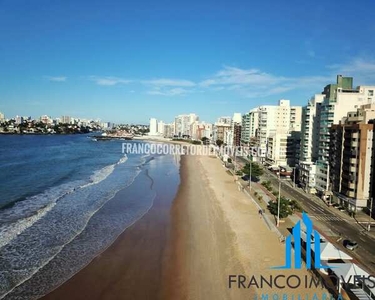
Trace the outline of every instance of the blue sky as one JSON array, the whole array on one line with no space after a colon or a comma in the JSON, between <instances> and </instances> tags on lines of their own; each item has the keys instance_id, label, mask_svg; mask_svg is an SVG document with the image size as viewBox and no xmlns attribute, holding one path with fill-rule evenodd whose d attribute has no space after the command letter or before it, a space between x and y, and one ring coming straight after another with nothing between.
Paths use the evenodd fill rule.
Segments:
<instances>
[{"instance_id":1,"label":"blue sky","mask_svg":"<svg viewBox=\"0 0 375 300\"><path fill-rule=\"evenodd\" d=\"M290 99L293 105L303 105L315 93L320 93L326 84L335 82L336 74L354 77L354 85L375 84L375 12L375 1L363 0L359 6L350 1L287 1L182 1L102 1L0 0L0 110L9 118L17 114L35 117L45 114L55 117L67 115L119 122L147 123L150 117L171 121L176 114L195 112L204 120L212 122L219 116L247 111L260 104L275 104L280 98Z\"/></svg>"}]
</instances>

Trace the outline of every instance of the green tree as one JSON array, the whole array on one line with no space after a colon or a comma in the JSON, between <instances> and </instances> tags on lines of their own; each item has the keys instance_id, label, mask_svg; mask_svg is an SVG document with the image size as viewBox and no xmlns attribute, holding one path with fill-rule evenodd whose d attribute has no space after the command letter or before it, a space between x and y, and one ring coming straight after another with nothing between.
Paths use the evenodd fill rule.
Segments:
<instances>
[{"instance_id":1,"label":"green tree","mask_svg":"<svg viewBox=\"0 0 375 300\"><path fill-rule=\"evenodd\" d=\"M223 145L223 141L219 139L217 140L216 141L216 145L220 147Z\"/></svg>"},{"instance_id":2,"label":"green tree","mask_svg":"<svg viewBox=\"0 0 375 300\"><path fill-rule=\"evenodd\" d=\"M301 212L302 210L302 208L300 204L297 200L291 199L293 200L289 200L289 204L292 210L293 211L297 211Z\"/></svg>"},{"instance_id":3,"label":"green tree","mask_svg":"<svg viewBox=\"0 0 375 300\"><path fill-rule=\"evenodd\" d=\"M280 218L285 218L292 214L293 212L289 204L289 200L284 198L285 197L281 197L280 202ZM270 201L268 205L268 209L270 212L272 214L276 216L277 216L278 212L278 201Z\"/></svg>"},{"instance_id":4,"label":"green tree","mask_svg":"<svg viewBox=\"0 0 375 300\"><path fill-rule=\"evenodd\" d=\"M263 170L259 164L254 162L251 162L251 176L257 178L259 178L262 174L263 176ZM250 163L246 163L246 165L242 168L242 172L247 175L250 175Z\"/></svg>"},{"instance_id":5,"label":"green tree","mask_svg":"<svg viewBox=\"0 0 375 300\"><path fill-rule=\"evenodd\" d=\"M209 139L206 137L202 137L201 140L203 143L205 145L209 143Z\"/></svg>"}]
</instances>

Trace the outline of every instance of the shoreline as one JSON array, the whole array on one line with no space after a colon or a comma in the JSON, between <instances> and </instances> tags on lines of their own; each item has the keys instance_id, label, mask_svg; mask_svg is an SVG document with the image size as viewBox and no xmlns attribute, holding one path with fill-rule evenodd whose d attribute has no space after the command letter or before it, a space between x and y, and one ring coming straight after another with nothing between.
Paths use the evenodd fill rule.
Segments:
<instances>
[{"instance_id":1,"label":"shoreline","mask_svg":"<svg viewBox=\"0 0 375 300\"><path fill-rule=\"evenodd\" d=\"M165 168L158 168L149 174L152 179L151 185L156 193L153 205L144 215L121 233L113 243L100 253L88 264L69 279L40 299L122 299L126 298L133 299L154 299L153 295L159 293L161 283L162 265L159 258L163 256L169 230L169 215L170 207L176 192L173 188L160 194L160 179L156 184L153 180L158 181L157 177L164 174ZM121 199L121 194L114 196Z\"/></svg>"},{"instance_id":2,"label":"shoreline","mask_svg":"<svg viewBox=\"0 0 375 300\"><path fill-rule=\"evenodd\" d=\"M259 216L257 206L239 190L234 182L233 177L226 172L221 163L216 157L180 156L180 185L172 201L163 201L162 197L157 197L150 211L123 232L113 244L86 267L54 291L42 298L47 300L80 299L164 299L168 300L191 299L197 300L212 299L252 299L265 293L275 293L273 289L266 288L261 291L253 287L249 289L228 288L228 276L235 274L261 274L266 276L278 273L287 276L293 274L295 270L274 271L269 267L283 264L284 256L284 245L280 243L276 235L270 231ZM302 288L297 290L283 289L279 293L291 292L312 295L326 291ZM299 270L301 276L312 276L305 270Z\"/></svg>"}]
</instances>

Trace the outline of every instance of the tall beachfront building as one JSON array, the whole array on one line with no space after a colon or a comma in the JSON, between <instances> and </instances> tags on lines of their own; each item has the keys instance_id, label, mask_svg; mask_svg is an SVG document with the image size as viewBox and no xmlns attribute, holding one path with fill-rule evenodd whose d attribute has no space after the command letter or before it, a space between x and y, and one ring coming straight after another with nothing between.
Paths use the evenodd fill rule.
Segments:
<instances>
[{"instance_id":1,"label":"tall beachfront building","mask_svg":"<svg viewBox=\"0 0 375 300\"><path fill-rule=\"evenodd\" d=\"M317 94L309 100L307 105L302 108L302 117L301 140L299 164L299 180L301 185L307 193L314 193L316 192L315 188L316 162L318 158L320 128L320 118L322 105L324 98L324 94Z\"/></svg>"},{"instance_id":2,"label":"tall beachfront building","mask_svg":"<svg viewBox=\"0 0 375 300\"><path fill-rule=\"evenodd\" d=\"M165 123L162 121L158 121L157 126L157 133L161 135L162 137L164 134L164 127Z\"/></svg>"},{"instance_id":3,"label":"tall beachfront building","mask_svg":"<svg viewBox=\"0 0 375 300\"><path fill-rule=\"evenodd\" d=\"M163 136L167 138L172 138L174 135L174 123L169 123L171 124L164 124Z\"/></svg>"},{"instance_id":4,"label":"tall beachfront building","mask_svg":"<svg viewBox=\"0 0 375 300\"><path fill-rule=\"evenodd\" d=\"M295 165L296 150L296 146L299 142L300 137L298 133L301 129L301 122L302 108L299 106L291 106L289 100L281 99L283 100L279 100L278 105L266 105L258 107L258 128L257 137L258 151L258 160L269 165Z\"/></svg>"},{"instance_id":5,"label":"tall beachfront building","mask_svg":"<svg viewBox=\"0 0 375 300\"><path fill-rule=\"evenodd\" d=\"M5 117L3 113L1 111L0 114L0 122L4 122L5 121Z\"/></svg>"},{"instance_id":6,"label":"tall beachfront building","mask_svg":"<svg viewBox=\"0 0 375 300\"><path fill-rule=\"evenodd\" d=\"M231 132L232 118L227 116L223 116L225 117L219 117L217 121L214 125L213 136L214 141L220 140L225 143L228 144L228 140L229 141L234 138Z\"/></svg>"},{"instance_id":7,"label":"tall beachfront building","mask_svg":"<svg viewBox=\"0 0 375 300\"><path fill-rule=\"evenodd\" d=\"M200 140L205 137L210 140L211 140L212 136L212 124L204 122L205 121L199 122L201 121L196 121L192 123L190 127L191 127L190 132L191 130L191 138L195 140Z\"/></svg>"},{"instance_id":8,"label":"tall beachfront building","mask_svg":"<svg viewBox=\"0 0 375 300\"><path fill-rule=\"evenodd\" d=\"M375 158L374 153L375 149L374 145L375 141L374 135L375 109L375 104L362 105L357 111L349 112L345 118L338 124L332 125L330 129L329 170L329 177L334 199L350 211L355 211L360 210L371 205L370 199L375 196L374 184L375 167L373 163Z\"/></svg>"},{"instance_id":9,"label":"tall beachfront building","mask_svg":"<svg viewBox=\"0 0 375 300\"><path fill-rule=\"evenodd\" d=\"M258 108L253 108L255 109L250 110L250 112L246 113L242 116L241 138L241 141L245 144L250 145L252 140L256 138L258 127L259 129L259 113Z\"/></svg>"},{"instance_id":10,"label":"tall beachfront building","mask_svg":"<svg viewBox=\"0 0 375 300\"><path fill-rule=\"evenodd\" d=\"M375 86L358 86L357 88L353 88L353 77L344 77L338 74L336 84L330 84L325 87L323 92L324 98L321 109L319 140L319 147L316 174L316 189L323 199L327 199L332 195L331 186L329 178L329 157L330 135L330 128L332 124L339 124L340 120L350 111L354 111L362 105L373 103L375 103Z\"/></svg>"},{"instance_id":11,"label":"tall beachfront building","mask_svg":"<svg viewBox=\"0 0 375 300\"><path fill-rule=\"evenodd\" d=\"M241 113L234 113L231 122L231 130L230 134L228 138L227 144L231 146L240 146L241 142L241 133L242 121L242 117Z\"/></svg>"},{"instance_id":12,"label":"tall beachfront building","mask_svg":"<svg viewBox=\"0 0 375 300\"><path fill-rule=\"evenodd\" d=\"M195 122L195 121L199 121L199 117L195 114L193 113L189 113L191 114L185 114L179 115L175 117L174 126L174 135L180 137L191 137L191 124Z\"/></svg>"},{"instance_id":13,"label":"tall beachfront building","mask_svg":"<svg viewBox=\"0 0 375 300\"><path fill-rule=\"evenodd\" d=\"M150 124L149 135L157 135L158 133L158 123L156 118L150 118Z\"/></svg>"}]
</instances>

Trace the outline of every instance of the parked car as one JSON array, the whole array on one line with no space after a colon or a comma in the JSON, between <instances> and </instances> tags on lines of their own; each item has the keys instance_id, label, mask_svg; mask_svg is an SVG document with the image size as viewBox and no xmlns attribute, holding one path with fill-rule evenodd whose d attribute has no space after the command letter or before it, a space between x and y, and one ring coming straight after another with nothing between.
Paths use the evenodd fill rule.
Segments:
<instances>
[{"instance_id":1,"label":"parked car","mask_svg":"<svg viewBox=\"0 0 375 300\"><path fill-rule=\"evenodd\" d=\"M243 179L241 180L248 181L249 181L249 177L251 177L249 175L245 175L241 177Z\"/></svg>"},{"instance_id":2,"label":"parked car","mask_svg":"<svg viewBox=\"0 0 375 300\"><path fill-rule=\"evenodd\" d=\"M251 179L252 182L258 182L261 180L257 177L252 176ZM249 181L249 175L246 174L240 178L242 178L242 180L247 181Z\"/></svg>"},{"instance_id":3,"label":"parked car","mask_svg":"<svg viewBox=\"0 0 375 300\"><path fill-rule=\"evenodd\" d=\"M347 249L352 251L358 248L358 243L355 241L348 240L344 240L343 244Z\"/></svg>"}]
</instances>

